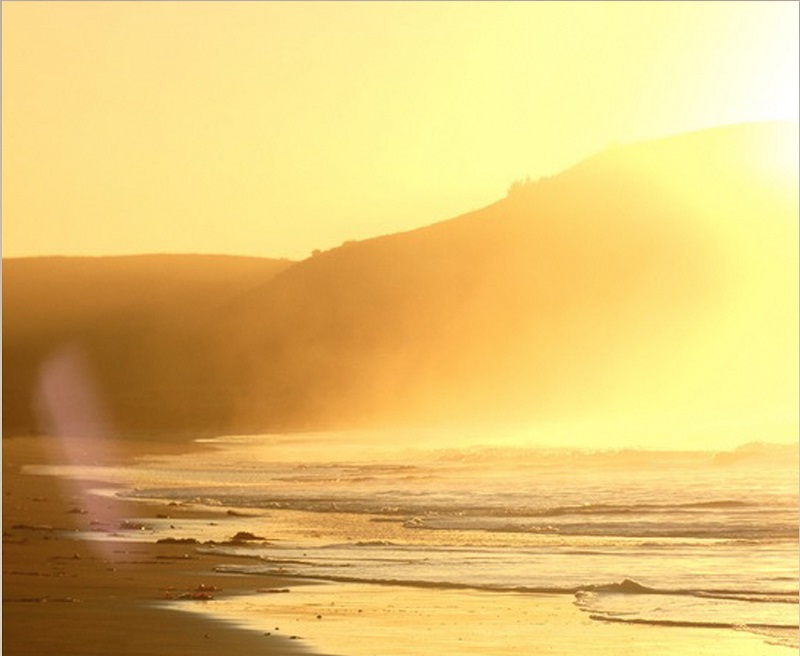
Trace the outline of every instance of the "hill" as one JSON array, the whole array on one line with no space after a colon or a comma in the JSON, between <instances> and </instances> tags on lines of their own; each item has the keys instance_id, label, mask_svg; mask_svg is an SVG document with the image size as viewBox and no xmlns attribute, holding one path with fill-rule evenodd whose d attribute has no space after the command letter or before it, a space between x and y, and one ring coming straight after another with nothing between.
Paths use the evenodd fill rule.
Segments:
<instances>
[{"instance_id":1,"label":"hill","mask_svg":"<svg viewBox=\"0 0 800 656\"><path fill-rule=\"evenodd\" d=\"M248 367L236 396L236 422L249 429L448 421L552 421L608 415L723 415L731 411L756 414L784 413L797 399L797 164L771 166L782 153L796 154L797 132L793 124L761 124L721 128L608 150L555 177L514 188L507 198L478 211L416 231L349 244L296 265L227 311L222 342L231 347L224 360Z\"/></svg>"},{"instance_id":2,"label":"hill","mask_svg":"<svg viewBox=\"0 0 800 656\"><path fill-rule=\"evenodd\" d=\"M122 430L196 429L209 420L219 424L220 402L207 391L217 389L208 367L206 336L209 319L215 319L218 306L264 283L292 263L258 258L196 255L146 255L117 257L52 257L3 259L3 435L37 432L44 428L36 410L44 368L64 357L78 357L107 403L109 411ZM197 393L195 403L187 403L187 394Z\"/></svg>"},{"instance_id":3,"label":"hill","mask_svg":"<svg viewBox=\"0 0 800 656\"><path fill-rule=\"evenodd\" d=\"M159 431L248 432L447 422L555 422L606 417L646 418L664 427L689 416L698 421L796 417L798 389L798 206L796 124L755 124L726 127L609 149L554 177L513 187L507 197L483 209L418 230L348 244L297 263L203 264L165 284L164 271L178 271L173 260L153 261L152 272L113 279L104 261L4 262L4 374L13 382L7 393L4 379L4 431L30 430L34 415L19 409L32 406L43 355L65 341L82 344L115 424L122 432Z\"/></svg>"}]
</instances>

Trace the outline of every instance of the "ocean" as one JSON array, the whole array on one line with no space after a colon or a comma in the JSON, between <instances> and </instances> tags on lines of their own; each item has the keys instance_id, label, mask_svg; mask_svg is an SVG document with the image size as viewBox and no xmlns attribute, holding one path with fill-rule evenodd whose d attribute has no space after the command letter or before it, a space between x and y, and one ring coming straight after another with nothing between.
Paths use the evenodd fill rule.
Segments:
<instances>
[{"instance_id":1,"label":"ocean","mask_svg":"<svg viewBox=\"0 0 800 656\"><path fill-rule=\"evenodd\" d=\"M610 451L509 446L437 446L435 440L378 439L372 432L224 437L204 442L205 448L194 455L150 457L129 468L94 472L90 477L124 483L126 496L155 502L212 507L221 511L220 522L174 522L168 518L139 520L112 534L90 535L92 539L198 538L200 549L231 557L220 573L263 573L319 581L338 590L362 591L365 598L400 597L411 589L441 593L440 599L459 591L482 595L482 604L502 603L503 595L546 597L570 602L591 623L750 633L779 652L798 648L798 478L796 448L753 444L731 452L616 450ZM277 595L260 595L228 605L225 616L266 631L273 629ZM401 640L390 641L378 652L387 655L408 653ZM462 643L443 648L446 653L491 653L491 649L471 651ZM261 538L233 544L229 539L240 530ZM307 603L318 606L319 592Z\"/></svg>"}]
</instances>

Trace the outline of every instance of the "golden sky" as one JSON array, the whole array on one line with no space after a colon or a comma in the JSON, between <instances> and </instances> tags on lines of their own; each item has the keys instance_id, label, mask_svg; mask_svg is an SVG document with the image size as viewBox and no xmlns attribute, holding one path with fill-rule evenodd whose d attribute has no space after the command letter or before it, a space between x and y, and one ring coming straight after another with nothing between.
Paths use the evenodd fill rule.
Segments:
<instances>
[{"instance_id":1,"label":"golden sky","mask_svg":"<svg viewBox=\"0 0 800 656\"><path fill-rule=\"evenodd\" d=\"M510 2L27 2L4 0L2 7L2 255L205 252L300 258L342 242L409 229L454 216L500 199L513 179L553 174L613 142L627 142L728 123L798 117L798 4L794 2Z\"/></svg>"}]
</instances>

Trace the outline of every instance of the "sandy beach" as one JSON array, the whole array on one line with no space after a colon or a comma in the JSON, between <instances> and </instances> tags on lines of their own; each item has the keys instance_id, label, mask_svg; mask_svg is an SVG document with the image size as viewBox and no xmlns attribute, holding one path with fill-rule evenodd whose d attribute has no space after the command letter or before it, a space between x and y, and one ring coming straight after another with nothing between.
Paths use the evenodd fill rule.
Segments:
<instances>
[{"instance_id":1,"label":"sandy beach","mask_svg":"<svg viewBox=\"0 0 800 656\"><path fill-rule=\"evenodd\" d=\"M309 652L291 637L244 630L199 614L174 612L155 607L154 602L197 592L215 595L230 595L283 585L287 582L264 577L226 576L223 583L212 571L217 562L213 556L195 553L192 545L114 542L113 548L100 551L95 543L75 540L70 533L92 528L93 517L69 483L54 477L22 473L23 465L53 463L50 438L10 438L3 440L3 654L16 655L52 653L71 654L162 654L242 654L290 655ZM177 449L154 442L128 442L119 457ZM131 510L131 503L113 497L101 501L108 516L125 517ZM191 515L192 511L174 508L175 517ZM186 603L202 604L202 600L186 600ZM135 513L143 513L140 504Z\"/></svg>"}]
</instances>

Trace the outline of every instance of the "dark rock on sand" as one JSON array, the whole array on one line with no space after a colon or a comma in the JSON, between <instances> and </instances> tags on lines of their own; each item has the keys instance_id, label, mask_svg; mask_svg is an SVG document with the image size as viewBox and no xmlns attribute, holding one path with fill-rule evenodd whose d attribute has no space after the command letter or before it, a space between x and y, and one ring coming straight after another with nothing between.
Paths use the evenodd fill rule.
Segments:
<instances>
[{"instance_id":1,"label":"dark rock on sand","mask_svg":"<svg viewBox=\"0 0 800 656\"><path fill-rule=\"evenodd\" d=\"M231 542L261 541L267 541L264 537L255 535L252 533L245 531L239 531L231 538Z\"/></svg>"}]
</instances>

